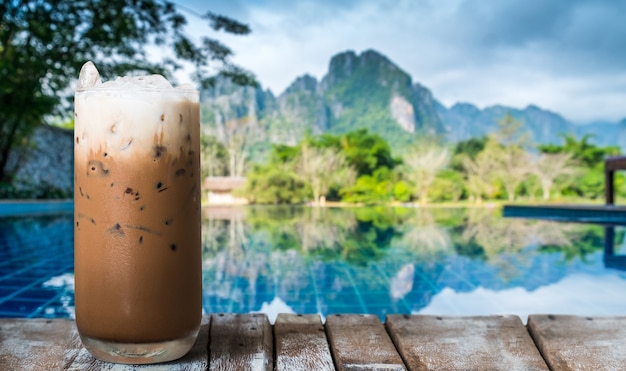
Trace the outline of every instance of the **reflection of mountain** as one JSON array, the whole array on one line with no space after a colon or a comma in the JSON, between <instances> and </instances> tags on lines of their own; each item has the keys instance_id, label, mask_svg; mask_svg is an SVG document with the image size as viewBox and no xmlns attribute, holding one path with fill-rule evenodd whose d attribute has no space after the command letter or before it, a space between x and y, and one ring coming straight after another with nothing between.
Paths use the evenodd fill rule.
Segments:
<instances>
[{"instance_id":1,"label":"reflection of mountain","mask_svg":"<svg viewBox=\"0 0 626 371\"><path fill-rule=\"evenodd\" d=\"M205 249L205 310L210 311L259 311L263 303L270 303L277 297L297 313L373 313L383 317L388 313L411 313L427 307L440 295L447 293L499 292L524 293L559 282L571 274L603 272L601 239L602 231L582 225L502 219L496 211L474 210L466 213L461 210L379 209L253 208L246 209L245 218L218 221L223 224L215 229L216 220L203 222L205 226L213 224L211 240L222 241L212 249ZM459 314L467 313L462 303L451 302ZM493 311L486 303L484 311ZM243 231L242 235L231 230Z\"/></svg>"},{"instance_id":2,"label":"reflection of mountain","mask_svg":"<svg viewBox=\"0 0 626 371\"><path fill-rule=\"evenodd\" d=\"M203 224L203 302L205 311L243 313L255 311L279 298L296 313L374 313L384 318L385 314L418 312L423 308L432 308L445 298L455 314L489 313L497 309L487 301L505 295L507 303L514 303L546 290L579 275L591 276L590 285L608 275L626 281L626 271L604 267L608 259L618 258L625 252L623 228L616 230L612 255L603 251L604 231L603 226L509 219L502 219L496 211L483 210L387 208L349 208L343 209L247 207L236 211L208 212ZM0 297L0 315L10 312L15 315L26 302L29 306L22 315L71 315L72 297L69 284L72 265L72 215L0 219L0 291L10 293ZM575 291L581 302L616 309L625 299L615 294L614 281L596 285L592 291L609 292L613 298L593 296L583 280ZM579 309L577 302L563 302L566 307L556 307L557 301L551 312L571 313Z\"/></svg>"}]
</instances>

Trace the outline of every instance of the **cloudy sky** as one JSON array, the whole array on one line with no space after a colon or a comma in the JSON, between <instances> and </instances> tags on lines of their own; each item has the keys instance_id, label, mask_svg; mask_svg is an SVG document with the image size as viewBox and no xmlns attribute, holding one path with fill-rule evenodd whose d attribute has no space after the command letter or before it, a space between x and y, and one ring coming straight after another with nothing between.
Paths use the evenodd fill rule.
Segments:
<instances>
[{"instance_id":1,"label":"cloudy sky","mask_svg":"<svg viewBox=\"0 0 626 371\"><path fill-rule=\"evenodd\" d=\"M246 36L214 35L235 51L234 62L252 71L263 87L278 95L297 77L307 73L321 79L327 71L330 58L337 53L350 50L360 53L368 48L379 51L412 76L413 80L429 88L437 99L448 107L457 102L470 102L482 108L490 105L503 104L519 108L534 104L562 115L573 122L582 123L599 120L616 122L626 117L626 0L351 0L345 1L323 0L238 0L207 2L203 0L176 0L180 4L202 13L208 10L234 18L251 26L252 33ZM197 18L189 17L192 33L208 31Z\"/></svg>"}]
</instances>

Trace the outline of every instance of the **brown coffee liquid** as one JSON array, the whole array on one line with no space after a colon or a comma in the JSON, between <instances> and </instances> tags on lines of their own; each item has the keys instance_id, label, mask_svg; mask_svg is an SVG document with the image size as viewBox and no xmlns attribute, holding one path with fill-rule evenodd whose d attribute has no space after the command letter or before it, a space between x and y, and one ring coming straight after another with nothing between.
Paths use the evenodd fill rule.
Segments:
<instances>
[{"instance_id":1,"label":"brown coffee liquid","mask_svg":"<svg viewBox=\"0 0 626 371\"><path fill-rule=\"evenodd\" d=\"M166 341L187 336L198 329L201 317L201 260L199 147L197 143L200 129L192 127L182 138L190 143L165 143L155 134L154 144L149 151L138 151L131 156L118 156L105 150L90 151L88 156L75 156L75 300L77 327L82 335L106 341L138 343ZM78 147L81 139L78 134L75 140Z\"/></svg>"}]
</instances>

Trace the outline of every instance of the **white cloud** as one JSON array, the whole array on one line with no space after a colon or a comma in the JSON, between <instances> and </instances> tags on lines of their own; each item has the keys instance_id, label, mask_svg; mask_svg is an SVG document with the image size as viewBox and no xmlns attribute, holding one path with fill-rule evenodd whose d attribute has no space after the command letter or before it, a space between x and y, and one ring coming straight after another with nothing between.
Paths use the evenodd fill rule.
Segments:
<instances>
[{"instance_id":1,"label":"white cloud","mask_svg":"<svg viewBox=\"0 0 626 371\"><path fill-rule=\"evenodd\" d=\"M616 275L593 276L586 274L578 274L568 276L555 284L544 286L532 291L519 287L498 291L487 289L480 287L470 292L457 292L447 287L434 296L427 306L417 312L420 314L455 315L478 315L509 314L518 315L525 323L529 314L566 314L591 316L596 315L621 315L626 312L626 306L621 296L616 294L626 290L626 280Z\"/></svg>"},{"instance_id":2,"label":"white cloud","mask_svg":"<svg viewBox=\"0 0 626 371\"><path fill-rule=\"evenodd\" d=\"M263 302L260 309L255 313L262 313L267 315L270 323L274 324L278 315L278 314L282 313L295 314L294 310L288 305L279 297L275 297L271 302Z\"/></svg>"},{"instance_id":3,"label":"white cloud","mask_svg":"<svg viewBox=\"0 0 626 371\"><path fill-rule=\"evenodd\" d=\"M432 90L435 97L448 105L460 101L470 102L482 107L499 103L521 108L531 104L555 111L574 121L588 121L600 119L616 121L626 117L626 66L623 62L626 58L626 2L579 0L563 2L548 2L540 0L520 0L503 2L498 0L471 1L467 0L399 0L334 2L330 1L291 1L269 0L262 2L232 1L213 10L247 23L252 27L253 33L244 37L227 35L220 38L235 51L234 61L255 73L262 85L279 94L297 77L306 73L321 79L326 72L331 56L351 49L359 53L367 49L374 49L384 54L418 81ZM200 12L204 11L202 3L188 0L189 4Z\"/></svg>"}]
</instances>

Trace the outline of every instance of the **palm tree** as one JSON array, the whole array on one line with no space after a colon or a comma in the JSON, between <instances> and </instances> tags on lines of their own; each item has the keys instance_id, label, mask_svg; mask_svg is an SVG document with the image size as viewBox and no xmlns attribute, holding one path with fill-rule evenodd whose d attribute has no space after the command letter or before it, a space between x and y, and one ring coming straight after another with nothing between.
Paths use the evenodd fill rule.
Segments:
<instances>
[{"instance_id":1,"label":"palm tree","mask_svg":"<svg viewBox=\"0 0 626 371\"><path fill-rule=\"evenodd\" d=\"M544 200L549 200L550 196L550 192L556 178L564 176L573 176L578 172L576 167L572 164L572 154L568 153L543 153L536 157L532 164L531 172L536 175L541 185Z\"/></svg>"}]
</instances>

